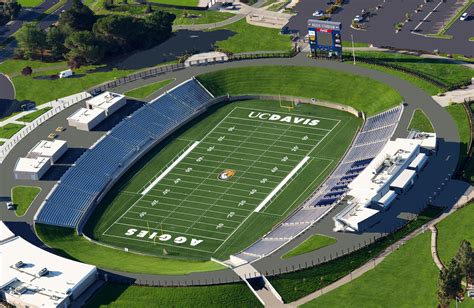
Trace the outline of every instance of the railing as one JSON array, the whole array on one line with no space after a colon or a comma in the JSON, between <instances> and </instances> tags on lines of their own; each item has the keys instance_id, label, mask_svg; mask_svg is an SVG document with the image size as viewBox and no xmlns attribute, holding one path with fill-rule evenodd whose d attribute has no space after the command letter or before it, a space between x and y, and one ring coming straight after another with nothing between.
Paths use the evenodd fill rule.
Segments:
<instances>
[{"instance_id":1,"label":"railing","mask_svg":"<svg viewBox=\"0 0 474 308\"><path fill-rule=\"evenodd\" d=\"M78 96L74 96L68 100L62 99L48 103L52 105L57 103L59 101L63 101L63 103L55 107L29 123L1 146L0 147L0 163L2 163L12 149L25 137L32 131L46 121L58 113L76 103L90 96L86 93L83 93Z\"/></svg>"}]
</instances>

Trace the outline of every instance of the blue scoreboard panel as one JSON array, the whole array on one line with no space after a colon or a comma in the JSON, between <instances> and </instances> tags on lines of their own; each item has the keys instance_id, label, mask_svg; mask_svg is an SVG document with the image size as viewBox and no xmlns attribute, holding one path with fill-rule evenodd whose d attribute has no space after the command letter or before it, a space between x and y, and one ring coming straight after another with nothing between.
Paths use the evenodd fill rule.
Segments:
<instances>
[{"instance_id":1,"label":"blue scoreboard panel","mask_svg":"<svg viewBox=\"0 0 474 308\"><path fill-rule=\"evenodd\" d=\"M332 53L338 56L342 56L341 22L326 21L310 19L308 21L308 35L310 47L312 53L316 54L320 52Z\"/></svg>"}]
</instances>

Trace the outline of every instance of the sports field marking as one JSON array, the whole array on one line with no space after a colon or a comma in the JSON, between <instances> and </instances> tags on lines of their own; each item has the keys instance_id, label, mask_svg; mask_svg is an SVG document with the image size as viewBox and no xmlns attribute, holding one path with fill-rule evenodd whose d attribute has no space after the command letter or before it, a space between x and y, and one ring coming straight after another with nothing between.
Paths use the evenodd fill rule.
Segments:
<instances>
[{"instance_id":1,"label":"sports field marking","mask_svg":"<svg viewBox=\"0 0 474 308\"><path fill-rule=\"evenodd\" d=\"M305 156L301 161L277 186L273 189L271 193L267 195L267 196L259 205L254 211L255 212L260 212L260 211L277 193L298 171L310 158L309 156Z\"/></svg>"},{"instance_id":2,"label":"sports field marking","mask_svg":"<svg viewBox=\"0 0 474 308\"><path fill-rule=\"evenodd\" d=\"M261 120L249 119L234 117L230 117L228 118L234 119L238 119L244 121L261 122L262 122ZM287 123L272 122L272 124L277 125L281 125L285 126L292 125ZM329 131L329 129L320 128L314 127L308 127L309 129L318 130ZM237 125L239 123L232 123Z\"/></svg>"},{"instance_id":3,"label":"sports field marking","mask_svg":"<svg viewBox=\"0 0 474 308\"><path fill-rule=\"evenodd\" d=\"M171 164L170 166L155 179L141 194L141 195L145 195L162 179L180 162L195 148L199 145L200 141L196 141Z\"/></svg>"}]
</instances>

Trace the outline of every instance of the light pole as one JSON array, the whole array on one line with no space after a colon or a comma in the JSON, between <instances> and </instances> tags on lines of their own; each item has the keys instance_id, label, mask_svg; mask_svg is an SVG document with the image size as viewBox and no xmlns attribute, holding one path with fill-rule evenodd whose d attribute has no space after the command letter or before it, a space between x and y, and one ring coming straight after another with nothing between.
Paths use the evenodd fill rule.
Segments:
<instances>
[{"instance_id":1,"label":"light pole","mask_svg":"<svg viewBox=\"0 0 474 308\"><path fill-rule=\"evenodd\" d=\"M354 45L353 36L351 33L352 48L353 62L354 66L356 63L355 56Z\"/></svg>"}]
</instances>

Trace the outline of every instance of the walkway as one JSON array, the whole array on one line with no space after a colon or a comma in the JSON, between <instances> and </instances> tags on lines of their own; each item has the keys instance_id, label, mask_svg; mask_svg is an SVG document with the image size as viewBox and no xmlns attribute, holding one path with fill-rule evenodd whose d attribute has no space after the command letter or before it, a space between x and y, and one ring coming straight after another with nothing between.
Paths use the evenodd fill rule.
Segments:
<instances>
[{"instance_id":1,"label":"walkway","mask_svg":"<svg viewBox=\"0 0 474 308\"><path fill-rule=\"evenodd\" d=\"M406 105L404 114L394 135L404 137L407 133L406 128L410 120L413 109L421 108L431 120L440 140L438 154L433 156L416 184L419 189L412 193L407 195L411 202L400 201L400 206L395 208L401 212L391 212L392 217L387 222L386 230L382 230L379 226L370 232L358 235L347 233L338 233L338 243L307 254L284 260L279 257L315 233L332 232L333 223L331 214L277 252L253 264L261 273L271 273L280 270L296 269L318 263L318 259L328 259L330 255L335 256L337 252L346 251L366 242L393 229L394 225L402 223L422 208L434 191L438 190L451 176L456 166L459 150L459 139L456 127L449 114L440 106L433 101L425 92L406 81L379 71L344 63L327 61L318 61L307 58L305 54L301 54L293 58L287 59L264 59L230 62L206 66L197 66L178 71L125 84L114 90L120 92L125 92L131 89L165 79L176 78L176 80L155 94L155 96L191 77L200 74L228 68L274 65L318 67L339 70L369 77L388 84L400 92L404 98ZM239 278L230 269L206 273L195 273L183 276L150 275L116 272L114 273L145 283L171 283L189 284L204 280L217 282L234 281ZM17 185L11 173L16 157L34 144L22 143L19 149L14 149L11 154L0 167L0 173L7 175L0 186L0 196L8 196L12 186ZM52 118L48 126L53 127L58 126L65 118L61 116ZM0 217L12 217L7 212L4 206L0 206ZM102 134L88 135L91 144L99 138ZM28 212L33 213L38 209L40 202L35 202ZM78 145L85 141L73 139L70 142ZM27 223L32 223L32 215L26 215ZM48 182L46 186L51 187L54 182ZM48 129L38 128L43 129L42 134L47 133ZM78 135L71 135L71 138L78 138ZM27 142L34 143L31 137ZM75 132L69 129L67 133ZM414 209L414 204L420 206Z\"/></svg>"}]
</instances>

